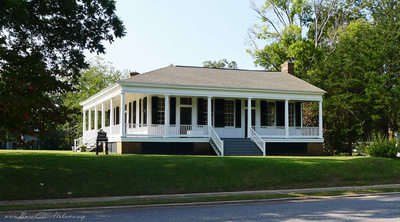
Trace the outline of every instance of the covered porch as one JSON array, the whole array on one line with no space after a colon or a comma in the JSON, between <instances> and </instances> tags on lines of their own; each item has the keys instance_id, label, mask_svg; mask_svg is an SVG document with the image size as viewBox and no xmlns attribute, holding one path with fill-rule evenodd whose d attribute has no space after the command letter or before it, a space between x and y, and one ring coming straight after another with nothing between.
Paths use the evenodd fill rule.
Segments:
<instances>
[{"instance_id":1,"label":"covered porch","mask_svg":"<svg viewBox=\"0 0 400 222\"><path fill-rule=\"evenodd\" d=\"M150 141L157 142L180 141L210 141L223 153L223 138L251 138L265 155L265 142L276 142L300 141L309 142L323 142L322 127L322 100L316 101L292 100L288 99L248 98L213 97L209 96L205 97L193 96L171 95L128 93L121 92L120 94L97 103L90 107L84 107L83 116L83 137L78 140L76 146L83 144L91 145L95 142L97 132L101 129L106 132L110 142L127 141ZM305 126L303 122L303 103L313 103L318 106L318 126Z\"/></svg>"}]
</instances>

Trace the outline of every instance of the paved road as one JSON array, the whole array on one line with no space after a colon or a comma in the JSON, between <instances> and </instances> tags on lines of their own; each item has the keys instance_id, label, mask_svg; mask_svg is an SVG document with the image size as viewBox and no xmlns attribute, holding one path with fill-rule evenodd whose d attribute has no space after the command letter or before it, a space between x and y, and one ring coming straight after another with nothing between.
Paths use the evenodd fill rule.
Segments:
<instances>
[{"instance_id":1,"label":"paved road","mask_svg":"<svg viewBox=\"0 0 400 222\"><path fill-rule=\"evenodd\" d=\"M308 200L296 201L286 201L259 203L234 204L196 206L191 206L148 208L125 208L102 210L80 211L62 211L36 212L0 213L0 221L34 221L28 217L34 218L41 215L44 221L400 221L400 195L383 195L378 196L343 198Z\"/></svg>"}]
</instances>

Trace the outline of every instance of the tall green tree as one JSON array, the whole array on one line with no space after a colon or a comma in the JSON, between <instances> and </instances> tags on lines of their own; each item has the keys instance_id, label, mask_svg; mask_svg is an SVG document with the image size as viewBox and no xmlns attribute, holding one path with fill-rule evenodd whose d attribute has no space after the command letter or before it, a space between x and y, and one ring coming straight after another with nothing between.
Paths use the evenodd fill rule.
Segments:
<instances>
[{"instance_id":1,"label":"tall green tree","mask_svg":"<svg viewBox=\"0 0 400 222\"><path fill-rule=\"evenodd\" d=\"M332 52L327 52L325 63L320 63L316 72L314 83L327 91L323 104L325 112L324 119L325 136L327 139L325 144L330 153L336 150L340 152L346 152L351 156L353 142L359 140L363 129L370 112L371 104L367 96L366 86L372 84L371 79L372 72L365 72L370 68L364 67L369 61L370 53L365 51L366 41L365 35L372 32L373 28L368 22L358 21L349 25L343 33L339 36L340 41L335 45L336 49Z\"/></svg>"},{"instance_id":2,"label":"tall green tree","mask_svg":"<svg viewBox=\"0 0 400 222\"><path fill-rule=\"evenodd\" d=\"M73 140L78 138L82 136L83 122L82 106L79 103L87 99L113 83L117 82L119 80L123 79L128 78L128 71L123 72L115 69L111 62L107 62L102 58L97 56L89 61L89 68L85 69L81 71L76 83L74 87L76 91L63 94L61 100L63 101L63 105L70 109L76 111L70 114L69 121L64 126L63 130L70 146L73 144Z\"/></svg>"},{"instance_id":3,"label":"tall green tree","mask_svg":"<svg viewBox=\"0 0 400 222\"><path fill-rule=\"evenodd\" d=\"M326 51L324 62L319 64L315 76L314 83L328 91L325 97L324 108L326 114L324 119L327 139L326 144L330 149L339 149L346 144L345 150L351 155L352 144L357 141L365 141L375 133L382 133L391 138L394 130L398 129L399 124L400 94L399 84L400 68L400 24L397 17L400 12L399 5L396 1L384 0L382 1L371 1L367 7L372 17L371 21L359 20L353 22L339 30L337 42L333 45L334 51Z\"/></svg>"},{"instance_id":4,"label":"tall green tree","mask_svg":"<svg viewBox=\"0 0 400 222\"><path fill-rule=\"evenodd\" d=\"M255 64L271 70L280 70L280 65L287 60L294 61L293 54L289 56L288 51L289 47L296 42L303 40L302 34L304 28L310 25L311 19L311 4L305 0L266 0L264 4L260 7L259 7L252 3L252 7L258 16L261 23L259 24L255 24L253 29L250 30L248 34L252 48L246 51L251 54L255 60ZM260 40L267 42L264 47L260 47L256 42Z\"/></svg>"},{"instance_id":5,"label":"tall green tree","mask_svg":"<svg viewBox=\"0 0 400 222\"><path fill-rule=\"evenodd\" d=\"M36 135L36 131L43 132L53 130L58 124L62 124L67 121L70 111L67 107L51 99L52 95L58 95L75 90L73 86L78 79L80 70L88 67L83 54L84 50L99 53L104 53L103 41L113 42L115 38L119 38L125 36L125 29L121 20L115 15L115 0L94 0L90 1L82 0L59 1L55 0L2 0L0 4L0 138L4 140L8 135L9 139L15 140L22 134Z\"/></svg>"}]
</instances>

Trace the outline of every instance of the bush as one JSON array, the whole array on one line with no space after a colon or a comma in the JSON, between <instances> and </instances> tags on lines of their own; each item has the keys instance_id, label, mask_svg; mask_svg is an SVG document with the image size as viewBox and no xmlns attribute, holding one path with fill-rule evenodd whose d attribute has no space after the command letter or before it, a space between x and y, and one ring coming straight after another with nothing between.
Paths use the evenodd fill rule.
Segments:
<instances>
[{"instance_id":1,"label":"bush","mask_svg":"<svg viewBox=\"0 0 400 222\"><path fill-rule=\"evenodd\" d=\"M370 143L364 145L363 149L365 153L373 157L378 157L395 158L399 152L400 150L398 145L397 147L397 141L398 140L394 139L390 142L386 137L380 136L376 137L376 135Z\"/></svg>"}]
</instances>

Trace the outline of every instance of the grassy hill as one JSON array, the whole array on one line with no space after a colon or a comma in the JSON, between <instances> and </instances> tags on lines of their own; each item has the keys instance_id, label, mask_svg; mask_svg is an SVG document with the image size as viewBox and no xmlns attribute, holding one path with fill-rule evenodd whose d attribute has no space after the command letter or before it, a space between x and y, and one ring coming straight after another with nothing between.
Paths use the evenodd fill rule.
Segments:
<instances>
[{"instance_id":1,"label":"grassy hill","mask_svg":"<svg viewBox=\"0 0 400 222\"><path fill-rule=\"evenodd\" d=\"M74 153L70 151L10 151L0 150L0 200L37 199L75 197L108 196L154 194L230 191L269 189L300 188L363 185L400 183L400 160L368 157L227 157L205 156L172 156L150 155L102 155L96 156L92 153Z\"/></svg>"}]
</instances>

